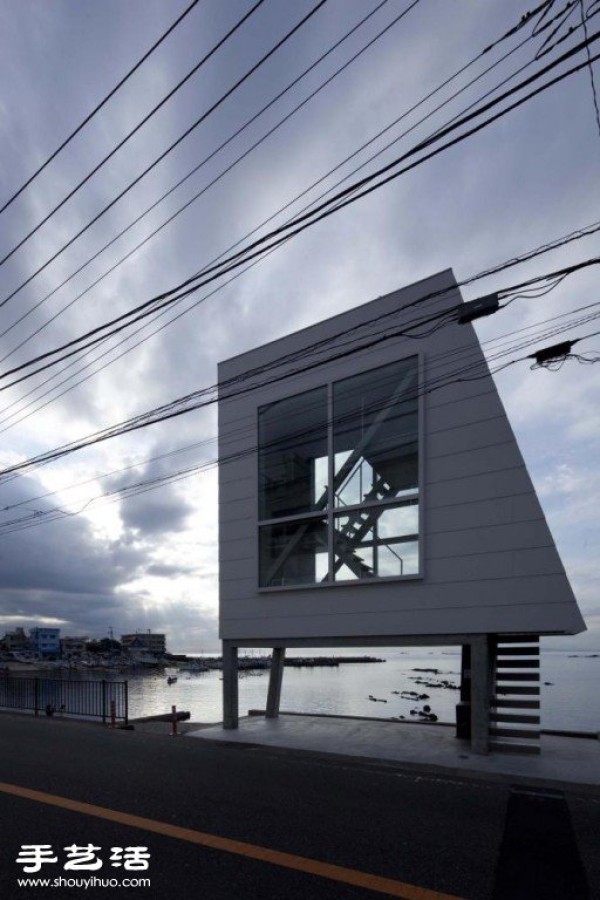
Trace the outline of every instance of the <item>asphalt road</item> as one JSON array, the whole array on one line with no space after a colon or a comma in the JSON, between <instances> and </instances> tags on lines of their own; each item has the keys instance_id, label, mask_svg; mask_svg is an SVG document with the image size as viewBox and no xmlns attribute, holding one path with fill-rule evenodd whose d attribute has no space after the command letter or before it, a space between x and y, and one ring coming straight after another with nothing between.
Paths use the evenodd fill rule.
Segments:
<instances>
[{"instance_id":1,"label":"asphalt road","mask_svg":"<svg viewBox=\"0 0 600 900\"><path fill-rule=\"evenodd\" d=\"M191 738L110 730L91 724L4 714L0 718L0 825L1 829L0 898L105 897L124 887L71 887L63 881L58 887L19 887L17 878L100 879L150 878L151 887L127 887L129 895L169 900L233 900L365 900L388 895L413 900L442 900L443 894L473 900L578 900L600 896L600 796L574 787L572 792L455 776L451 778L390 764L371 764L348 758L201 741ZM24 845L46 845L57 860L28 875L17 861ZM68 847L88 847L103 866L94 870L64 871ZM128 853L112 853L111 848L148 847L148 870L129 869L123 865ZM69 800L88 806L67 808ZM152 821L132 823L130 815ZM366 875L379 878L364 887ZM24 796L23 788L40 794Z\"/></svg>"}]
</instances>

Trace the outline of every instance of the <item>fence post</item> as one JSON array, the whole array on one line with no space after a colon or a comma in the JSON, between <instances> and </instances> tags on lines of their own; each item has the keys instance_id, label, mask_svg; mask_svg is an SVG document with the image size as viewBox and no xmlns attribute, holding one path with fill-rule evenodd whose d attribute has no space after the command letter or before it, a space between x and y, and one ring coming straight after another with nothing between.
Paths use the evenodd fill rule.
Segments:
<instances>
[{"instance_id":1,"label":"fence post","mask_svg":"<svg viewBox=\"0 0 600 900\"><path fill-rule=\"evenodd\" d=\"M102 679L102 720L103 724L106 724L106 683L105 679Z\"/></svg>"},{"instance_id":2,"label":"fence post","mask_svg":"<svg viewBox=\"0 0 600 900\"><path fill-rule=\"evenodd\" d=\"M111 721L109 727L112 729L116 728L116 700L111 698L110 703L110 715Z\"/></svg>"},{"instance_id":3,"label":"fence post","mask_svg":"<svg viewBox=\"0 0 600 900\"><path fill-rule=\"evenodd\" d=\"M34 683L34 704L35 716L38 716L39 708L39 678L35 676Z\"/></svg>"},{"instance_id":4,"label":"fence post","mask_svg":"<svg viewBox=\"0 0 600 900\"><path fill-rule=\"evenodd\" d=\"M128 725L128 683L127 679L124 683L124 721L125 725Z\"/></svg>"},{"instance_id":5,"label":"fence post","mask_svg":"<svg viewBox=\"0 0 600 900\"><path fill-rule=\"evenodd\" d=\"M177 716L176 707L174 704L172 707L172 727L171 736L177 736L178 732L177 727Z\"/></svg>"}]
</instances>

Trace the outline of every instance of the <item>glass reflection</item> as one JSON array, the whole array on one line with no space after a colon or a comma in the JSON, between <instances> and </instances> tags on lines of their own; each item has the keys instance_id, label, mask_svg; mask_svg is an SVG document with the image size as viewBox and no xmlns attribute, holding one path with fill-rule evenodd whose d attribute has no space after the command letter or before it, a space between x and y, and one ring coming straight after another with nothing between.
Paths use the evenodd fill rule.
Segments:
<instances>
[{"instance_id":1,"label":"glass reflection","mask_svg":"<svg viewBox=\"0 0 600 900\"><path fill-rule=\"evenodd\" d=\"M336 581L343 581L369 578L396 577L419 574L418 535L418 503L414 503L395 507L370 507L335 516L334 541L334 564L333 573Z\"/></svg>"},{"instance_id":2,"label":"glass reflection","mask_svg":"<svg viewBox=\"0 0 600 900\"><path fill-rule=\"evenodd\" d=\"M324 518L312 519L268 525L260 527L259 546L259 574L261 587L312 584L328 579L327 520Z\"/></svg>"},{"instance_id":3,"label":"glass reflection","mask_svg":"<svg viewBox=\"0 0 600 900\"><path fill-rule=\"evenodd\" d=\"M418 436L417 357L406 360L348 378L334 385L334 418L333 427L335 475L334 490L336 507L394 499L418 487Z\"/></svg>"},{"instance_id":4,"label":"glass reflection","mask_svg":"<svg viewBox=\"0 0 600 900\"><path fill-rule=\"evenodd\" d=\"M327 507L328 484L327 443L327 388L323 387L263 407L259 412L259 515L261 519L270 519L323 509Z\"/></svg>"}]
</instances>

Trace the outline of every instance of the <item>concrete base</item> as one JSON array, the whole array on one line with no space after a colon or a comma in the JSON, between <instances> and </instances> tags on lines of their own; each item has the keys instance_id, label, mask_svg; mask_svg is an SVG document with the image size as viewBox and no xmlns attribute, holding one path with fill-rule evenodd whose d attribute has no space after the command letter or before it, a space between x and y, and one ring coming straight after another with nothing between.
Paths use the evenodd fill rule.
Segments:
<instances>
[{"instance_id":1,"label":"concrete base","mask_svg":"<svg viewBox=\"0 0 600 900\"><path fill-rule=\"evenodd\" d=\"M240 719L238 731L225 730L222 725L215 725L197 732L191 731L185 736L205 740L226 741L299 750L313 751L417 765L441 767L449 772L529 778L555 782L600 786L600 740L542 735L542 755L533 757L505 753L485 755L473 753L468 741L457 740L453 727L355 719L281 714L275 720L256 716Z\"/></svg>"}]
</instances>

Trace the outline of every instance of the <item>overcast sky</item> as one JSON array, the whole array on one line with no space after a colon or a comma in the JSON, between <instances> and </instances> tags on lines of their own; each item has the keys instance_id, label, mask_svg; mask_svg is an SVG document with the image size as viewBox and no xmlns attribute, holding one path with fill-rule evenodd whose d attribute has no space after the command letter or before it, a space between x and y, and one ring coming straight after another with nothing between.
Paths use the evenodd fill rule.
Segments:
<instances>
[{"instance_id":1,"label":"overcast sky","mask_svg":"<svg viewBox=\"0 0 600 900\"><path fill-rule=\"evenodd\" d=\"M458 281L600 219L600 134L587 67L465 141L299 236L200 303L208 288L129 339L127 332L87 354L3 392L0 405L0 467L11 465L215 382L217 362L451 266ZM305 78L60 290L54 289L212 152L378 5L374 0L329 0L307 24L84 235L0 309L2 371L54 347L189 277L305 190L513 27L534 4L519 0L422 0L278 129L139 250L90 290L89 286L230 165L408 7L410 0L389 0ZM0 629L56 623L64 634L115 635L140 628L166 632L171 651L217 650L217 493L215 468L127 499L101 494L216 459L216 412L211 408L100 444L0 485ZM109 91L189 4L172 0L0 0L0 200L8 199ZM600 482L598 460L600 367L568 360L560 371L532 370L523 361L495 378L588 627L588 633L559 646L600 648L598 521ZM265 0L242 27L84 187L2 266L1 298L11 294L209 108L315 4L316 0ZM81 180L253 5L247 0L202 0L154 54L0 218L0 256L4 256ZM507 335L505 349L517 344L515 331L560 315L559 325L600 310L596 268L573 274L547 295L519 300L476 327L482 343ZM360 171L364 174L396 157L534 58L549 31L531 40ZM504 42L273 221L277 224L328 188L531 35L532 23ZM466 300L596 255L600 241L595 234L463 289ZM569 40L521 74L525 77L584 38L578 3L554 39L579 26ZM540 345L600 330L592 320ZM600 349L599 337L579 344L582 353ZM152 331L186 309L191 310L153 336ZM590 36L598 30L600 15L586 23ZM583 0L591 17L600 7ZM600 96L600 64L594 66Z\"/></svg>"}]
</instances>

